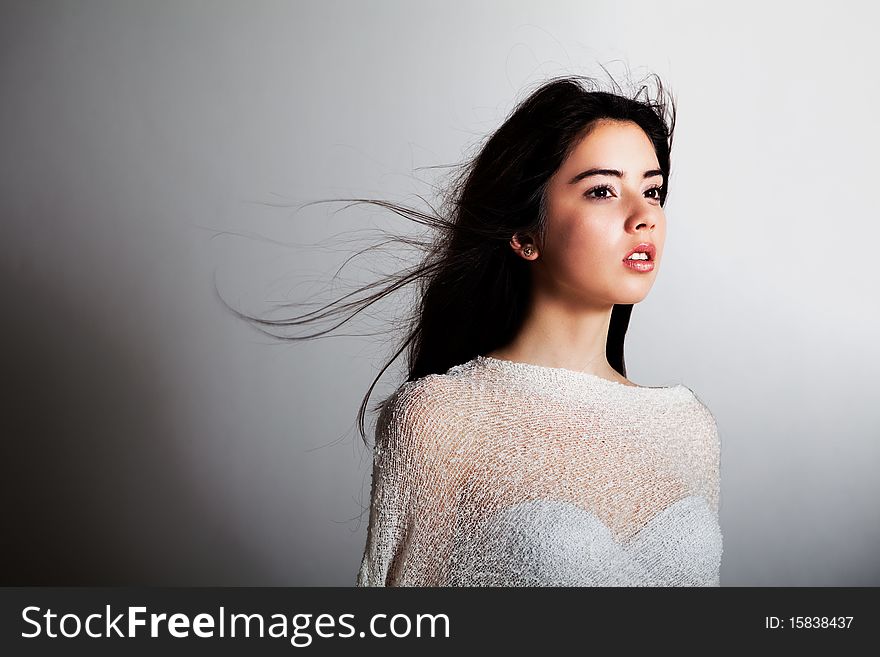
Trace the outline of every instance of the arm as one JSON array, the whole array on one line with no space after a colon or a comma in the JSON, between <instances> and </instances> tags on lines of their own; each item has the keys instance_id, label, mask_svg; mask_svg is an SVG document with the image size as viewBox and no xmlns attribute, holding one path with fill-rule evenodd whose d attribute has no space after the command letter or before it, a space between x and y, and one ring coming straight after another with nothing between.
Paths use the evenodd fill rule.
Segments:
<instances>
[{"instance_id":1,"label":"arm","mask_svg":"<svg viewBox=\"0 0 880 657\"><path fill-rule=\"evenodd\" d=\"M710 506L717 516L719 512L720 500L720 453L721 443L717 425L713 417L712 419L710 438L710 446L712 453L710 460L710 468L708 478L709 483L708 490L708 497Z\"/></svg>"},{"instance_id":2,"label":"arm","mask_svg":"<svg viewBox=\"0 0 880 657\"><path fill-rule=\"evenodd\" d=\"M721 442L717 422L713 414L691 389L695 404L688 416L688 433L691 437L687 450L686 467L695 491L704 496L711 510L718 516L720 504L720 462Z\"/></svg>"},{"instance_id":3,"label":"arm","mask_svg":"<svg viewBox=\"0 0 880 657\"><path fill-rule=\"evenodd\" d=\"M383 409L377 422L369 521L366 544L357 580L357 586L436 585L443 583L454 532L457 471L449 420L442 406L443 397L432 394L431 386L422 381L403 385Z\"/></svg>"}]
</instances>

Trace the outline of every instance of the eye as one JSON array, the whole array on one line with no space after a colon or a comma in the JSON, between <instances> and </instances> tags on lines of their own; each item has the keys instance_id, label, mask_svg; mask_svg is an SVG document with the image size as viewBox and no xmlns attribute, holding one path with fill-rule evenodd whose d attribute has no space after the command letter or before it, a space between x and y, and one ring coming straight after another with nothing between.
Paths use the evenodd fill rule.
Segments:
<instances>
[{"instance_id":1,"label":"eye","mask_svg":"<svg viewBox=\"0 0 880 657\"><path fill-rule=\"evenodd\" d=\"M645 193L647 194L652 192L656 192L656 196L652 196L648 197L656 200L660 200L661 192L663 189L663 185L659 185L648 189Z\"/></svg>"},{"instance_id":2,"label":"eye","mask_svg":"<svg viewBox=\"0 0 880 657\"><path fill-rule=\"evenodd\" d=\"M614 191L613 187L607 184L603 184L592 188L583 194L586 197L597 199L605 199L609 198L608 194ZM649 188L645 193L646 195L651 194L656 192L656 195L650 195L646 197L655 200L660 200L660 195L663 188L663 184ZM604 193L600 196L594 196L592 195L598 192Z\"/></svg>"},{"instance_id":3,"label":"eye","mask_svg":"<svg viewBox=\"0 0 880 657\"><path fill-rule=\"evenodd\" d=\"M589 196L596 192L604 192L608 193L613 191L613 189L610 185L604 184L592 188L585 193L584 196L593 198L602 199L608 198L608 196Z\"/></svg>"}]
</instances>

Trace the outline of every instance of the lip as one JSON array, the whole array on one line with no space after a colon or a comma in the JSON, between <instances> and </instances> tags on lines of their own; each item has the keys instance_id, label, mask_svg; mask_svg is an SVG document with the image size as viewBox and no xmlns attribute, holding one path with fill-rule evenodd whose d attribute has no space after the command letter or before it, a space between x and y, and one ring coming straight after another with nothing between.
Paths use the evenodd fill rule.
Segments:
<instances>
[{"instance_id":1,"label":"lip","mask_svg":"<svg viewBox=\"0 0 880 657\"><path fill-rule=\"evenodd\" d=\"M656 249L654 244L647 242L643 242L636 246L625 255L624 260L634 253L638 252L647 253L649 257L650 261L654 261L656 254Z\"/></svg>"},{"instance_id":2,"label":"lip","mask_svg":"<svg viewBox=\"0 0 880 657\"><path fill-rule=\"evenodd\" d=\"M654 261L640 261L624 260L624 265L636 271L641 272L651 272L654 268Z\"/></svg>"},{"instance_id":3,"label":"lip","mask_svg":"<svg viewBox=\"0 0 880 657\"><path fill-rule=\"evenodd\" d=\"M634 247L631 251L627 253L623 260L624 265L635 271L646 273L652 271L655 266L656 247L651 243L645 242ZM638 252L648 254L648 260L628 260L628 256Z\"/></svg>"}]
</instances>

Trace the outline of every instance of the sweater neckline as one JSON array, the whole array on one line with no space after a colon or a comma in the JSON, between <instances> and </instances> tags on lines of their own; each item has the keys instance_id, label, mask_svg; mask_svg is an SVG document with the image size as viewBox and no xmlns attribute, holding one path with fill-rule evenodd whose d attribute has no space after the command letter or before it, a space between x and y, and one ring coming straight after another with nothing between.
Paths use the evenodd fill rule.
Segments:
<instances>
[{"instance_id":1,"label":"sweater neckline","mask_svg":"<svg viewBox=\"0 0 880 657\"><path fill-rule=\"evenodd\" d=\"M477 355L472 362L481 367L497 371L523 375L528 378L549 381L556 383L584 383L603 386L615 391L629 390L634 391L664 390L673 391L685 388L682 384L670 386L649 386L629 385L614 381L595 374L563 368L546 366L495 358L491 356Z\"/></svg>"}]
</instances>

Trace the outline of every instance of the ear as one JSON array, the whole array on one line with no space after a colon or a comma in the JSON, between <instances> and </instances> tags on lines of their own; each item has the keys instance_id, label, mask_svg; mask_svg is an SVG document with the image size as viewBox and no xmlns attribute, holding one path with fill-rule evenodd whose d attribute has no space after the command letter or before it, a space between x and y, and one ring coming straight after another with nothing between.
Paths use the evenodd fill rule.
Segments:
<instances>
[{"instance_id":1,"label":"ear","mask_svg":"<svg viewBox=\"0 0 880 657\"><path fill-rule=\"evenodd\" d=\"M521 257L527 260L533 260L537 259L539 255L537 246L531 235L527 234L514 234L510 241L511 246L516 253Z\"/></svg>"}]
</instances>

